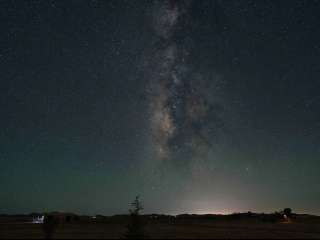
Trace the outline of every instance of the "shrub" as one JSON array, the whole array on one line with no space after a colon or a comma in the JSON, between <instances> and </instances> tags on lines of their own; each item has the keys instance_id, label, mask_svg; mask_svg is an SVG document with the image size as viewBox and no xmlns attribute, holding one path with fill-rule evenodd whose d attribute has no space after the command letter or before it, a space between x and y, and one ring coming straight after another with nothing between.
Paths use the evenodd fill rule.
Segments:
<instances>
[{"instance_id":1,"label":"shrub","mask_svg":"<svg viewBox=\"0 0 320 240\"><path fill-rule=\"evenodd\" d=\"M54 217L49 215L45 215L43 225L43 230L45 235L45 239L52 239L54 233L57 227L58 223L58 222Z\"/></svg>"}]
</instances>

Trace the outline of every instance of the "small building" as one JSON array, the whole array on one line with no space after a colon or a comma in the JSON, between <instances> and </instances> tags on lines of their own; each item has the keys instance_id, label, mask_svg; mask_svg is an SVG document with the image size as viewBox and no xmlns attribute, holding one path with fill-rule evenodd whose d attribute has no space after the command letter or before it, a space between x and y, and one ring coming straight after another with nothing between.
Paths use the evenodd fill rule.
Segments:
<instances>
[{"instance_id":1,"label":"small building","mask_svg":"<svg viewBox=\"0 0 320 240\"><path fill-rule=\"evenodd\" d=\"M36 215L38 216L33 216L32 223L35 224L43 224L44 220L44 215Z\"/></svg>"}]
</instances>

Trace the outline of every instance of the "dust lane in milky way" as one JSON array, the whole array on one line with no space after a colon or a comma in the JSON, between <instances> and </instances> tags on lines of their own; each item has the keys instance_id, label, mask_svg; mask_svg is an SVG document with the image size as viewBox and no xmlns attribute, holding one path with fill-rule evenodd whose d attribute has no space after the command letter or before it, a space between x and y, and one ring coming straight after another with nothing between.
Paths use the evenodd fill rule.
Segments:
<instances>
[{"instance_id":1,"label":"dust lane in milky way","mask_svg":"<svg viewBox=\"0 0 320 240\"><path fill-rule=\"evenodd\" d=\"M192 68L192 60L189 56L190 49L186 46L187 36L179 36L182 27L188 28L188 13L191 3L190 1L159 1L154 4L151 22L155 33L157 37L154 44L155 48L150 59L149 66L147 66L148 72L149 84L147 89L150 102L150 109L151 113L150 122L154 141L155 149L160 159L167 159L171 161L182 161L188 165L188 161L195 157L205 157L215 136L223 122L219 115L223 107L219 101L218 92L219 84L221 80L218 75L206 79L196 70Z\"/></svg>"}]
</instances>

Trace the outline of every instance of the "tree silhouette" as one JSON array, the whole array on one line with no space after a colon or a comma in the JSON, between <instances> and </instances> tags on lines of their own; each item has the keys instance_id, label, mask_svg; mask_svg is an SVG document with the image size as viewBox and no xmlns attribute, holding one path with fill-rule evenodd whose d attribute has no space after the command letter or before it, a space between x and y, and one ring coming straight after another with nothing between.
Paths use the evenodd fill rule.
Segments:
<instances>
[{"instance_id":1,"label":"tree silhouette","mask_svg":"<svg viewBox=\"0 0 320 240\"><path fill-rule=\"evenodd\" d=\"M125 234L125 238L130 239L142 239L146 238L145 234L144 233L144 228L142 220L139 212L143 210L143 207L139 199L139 196L136 196L135 200L131 203L132 209L129 210L130 214L130 221L128 225L127 226L127 231Z\"/></svg>"},{"instance_id":2,"label":"tree silhouette","mask_svg":"<svg viewBox=\"0 0 320 240\"><path fill-rule=\"evenodd\" d=\"M292 209L290 208L285 208L283 212L284 214L285 216L286 214L286 217L290 218L292 214Z\"/></svg>"},{"instance_id":3,"label":"tree silhouette","mask_svg":"<svg viewBox=\"0 0 320 240\"><path fill-rule=\"evenodd\" d=\"M49 215L45 215L43 223L43 230L45 235L45 239L52 239L54 233L58 224L58 222L54 217Z\"/></svg>"}]
</instances>

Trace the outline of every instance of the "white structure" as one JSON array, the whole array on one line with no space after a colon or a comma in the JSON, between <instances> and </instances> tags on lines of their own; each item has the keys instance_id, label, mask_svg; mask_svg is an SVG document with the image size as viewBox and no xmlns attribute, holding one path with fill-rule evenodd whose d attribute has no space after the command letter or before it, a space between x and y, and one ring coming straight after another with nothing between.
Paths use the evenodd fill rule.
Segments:
<instances>
[{"instance_id":1,"label":"white structure","mask_svg":"<svg viewBox=\"0 0 320 240\"><path fill-rule=\"evenodd\" d=\"M35 224L43 224L44 220L44 216L36 216L34 217L33 218L32 223Z\"/></svg>"}]
</instances>

